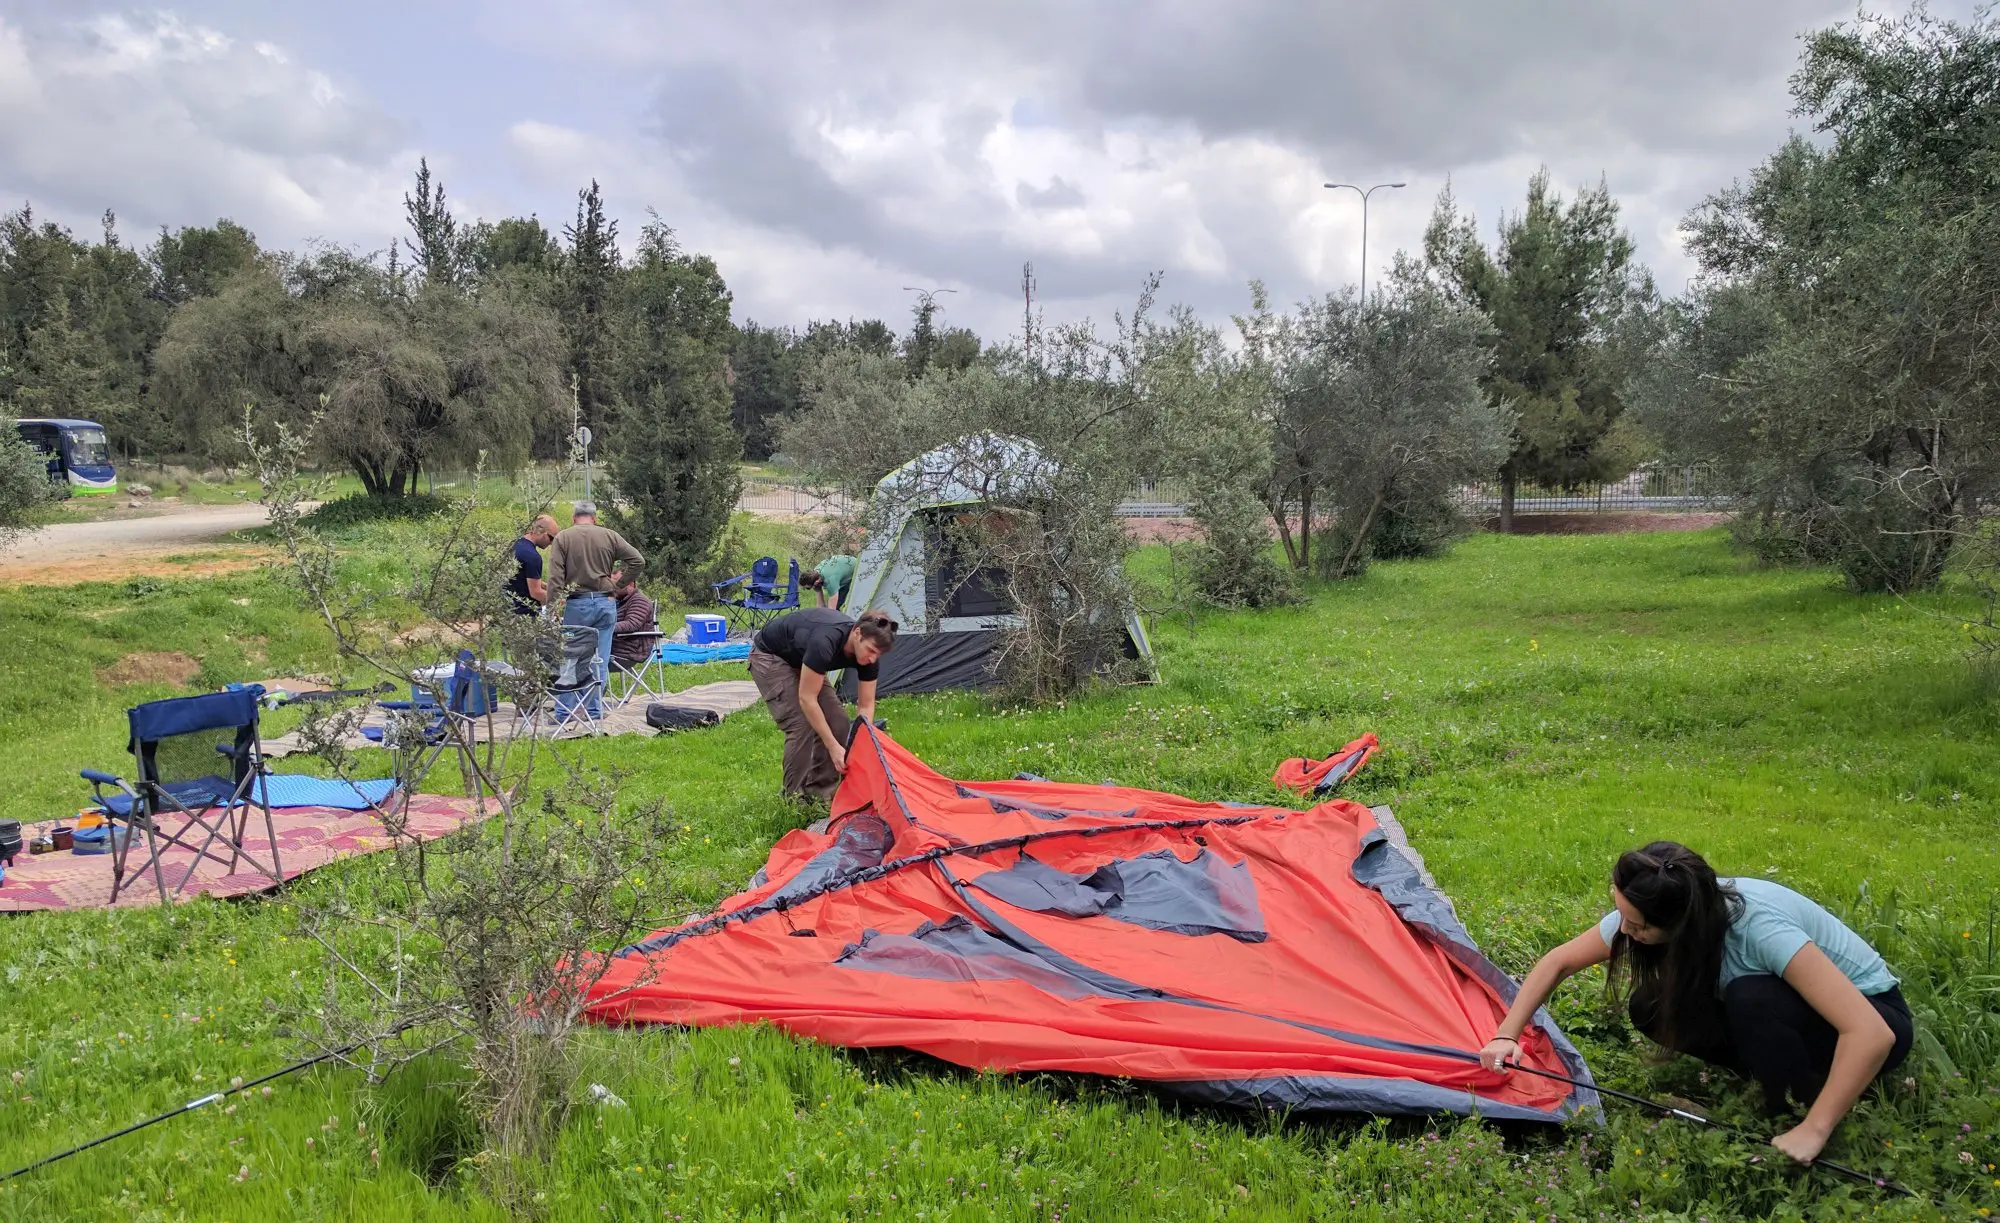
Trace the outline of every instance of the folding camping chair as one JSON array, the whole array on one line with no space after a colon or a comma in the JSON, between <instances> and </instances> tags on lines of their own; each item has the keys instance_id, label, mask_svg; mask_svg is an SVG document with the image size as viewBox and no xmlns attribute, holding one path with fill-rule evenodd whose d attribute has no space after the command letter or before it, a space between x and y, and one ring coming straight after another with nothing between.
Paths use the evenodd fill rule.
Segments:
<instances>
[{"instance_id":1,"label":"folding camping chair","mask_svg":"<svg viewBox=\"0 0 2000 1223\"><path fill-rule=\"evenodd\" d=\"M753 588L744 603L744 610L752 627L756 627L776 616L799 608L800 565L795 557L789 561L789 578L787 587L781 596L775 588L768 588L761 592Z\"/></svg>"},{"instance_id":2,"label":"folding camping chair","mask_svg":"<svg viewBox=\"0 0 2000 1223\"><path fill-rule=\"evenodd\" d=\"M543 701L523 713L518 731L539 736L545 729L555 738L567 733L598 734L605 732L603 708L606 692L606 678L597 661L598 630L582 625L561 625L562 649L557 671Z\"/></svg>"},{"instance_id":3,"label":"folding camping chair","mask_svg":"<svg viewBox=\"0 0 2000 1223\"><path fill-rule=\"evenodd\" d=\"M726 609L732 625L737 624L739 617L753 629L774 616L798 608L800 568L796 558L790 559L788 585L781 594L777 586L777 560L766 555L756 561L751 572L714 584L718 604ZM742 587L741 593L732 599L725 592Z\"/></svg>"},{"instance_id":4,"label":"folding camping chair","mask_svg":"<svg viewBox=\"0 0 2000 1223\"><path fill-rule=\"evenodd\" d=\"M748 614L750 600L761 598L766 601L775 599L778 565L775 557L765 555L754 562L751 571L712 585L717 604L725 609L732 625L738 623L738 617Z\"/></svg>"},{"instance_id":5,"label":"folding camping chair","mask_svg":"<svg viewBox=\"0 0 2000 1223\"><path fill-rule=\"evenodd\" d=\"M470 742L472 718L484 713L485 689L480 681L481 666L470 650L459 650L444 686L444 704L439 704L434 690L420 683L412 687L412 700L378 701L376 707L391 714L388 725L363 727L361 733L369 741L381 744L405 759L398 760L393 773L414 789L446 749Z\"/></svg>"},{"instance_id":6,"label":"folding camping chair","mask_svg":"<svg viewBox=\"0 0 2000 1223\"><path fill-rule=\"evenodd\" d=\"M614 640L645 640L648 644L647 656L636 664L611 663L611 678L622 681L612 699L620 707L641 696L657 698L666 695L663 649L668 640L668 635L656 629L648 632L617 634Z\"/></svg>"},{"instance_id":7,"label":"folding camping chair","mask_svg":"<svg viewBox=\"0 0 2000 1223\"><path fill-rule=\"evenodd\" d=\"M109 822L113 870L112 903L133 880L150 871L163 904L187 888L204 859L226 866L233 875L244 862L280 887L284 882L259 740L259 689L246 687L216 693L148 702L128 710L129 748L137 765L135 782L94 770L82 770ZM161 856L171 846L193 853L179 882L169 889ZM262 850L245 844L252 808L262 811L267 840ZM142 835L146 846L142 860L131 860L132 841ZM218 771L218 754L227 764L227 776ZM219 732L228 732L228 741L216 742ZM126 825L126 836L117 835L119 823Z\"/></svg>"}]
</instances>

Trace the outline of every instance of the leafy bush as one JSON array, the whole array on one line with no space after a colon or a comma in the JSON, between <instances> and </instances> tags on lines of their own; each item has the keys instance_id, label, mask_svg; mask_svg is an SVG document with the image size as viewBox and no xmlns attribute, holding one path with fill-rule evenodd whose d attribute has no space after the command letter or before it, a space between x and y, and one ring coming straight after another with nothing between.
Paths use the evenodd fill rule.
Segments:
<instances>
[{"instance_id":1,"label":"leafy bush","mask_svg":"<svg viewBox=\"0 0 2000 1223\"><path fill-rule=\"evenodd\" d=\"M303 524L316 529L335 529L382 521L407 520L427 520L452 509L452 499L434 494L413 493L400 496L382 496L360 493L346 496L323 503L302 517Z\"/></svg>"},{"instance_id":2,"label":"leafy bush","mask_svg":"<svg viewBox=\"0 0 2000 1223\"><path fill-rule=\"evenodd\" d=\"M5 543L12 535L35 528L35 510L50 498L51 491L44 460L37 452L18 439L11 419L0 415L0 543Z\"/></svg>"},{"instance_id":3,"label":"leafy bush","mask_svg":"<svg viewBox=\"0 0 2000 1223\"><path fill-rule=\"evenodd\" d=\"M1441 555L1453 541L1465 534L1469 525L1452 498L1441 490L1425 489L1408 498L1387 503L1377 517L1366 546L1367 556L1379 560L1415 559ZM1342 543L1336 530L1336 545Z\"/></svg>"}]
</instances>

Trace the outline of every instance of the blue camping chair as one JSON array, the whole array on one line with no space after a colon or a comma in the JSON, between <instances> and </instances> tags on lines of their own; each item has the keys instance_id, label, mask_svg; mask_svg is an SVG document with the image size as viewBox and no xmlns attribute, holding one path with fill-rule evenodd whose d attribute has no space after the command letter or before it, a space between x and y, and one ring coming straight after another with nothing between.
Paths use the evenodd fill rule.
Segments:
<instances>
[{"instance_id":1,"label":"blue camping chair","mask_svg":"<svg viewBox=\"0 0 2000 1223\"><path fill-rule=\"evenodd\" d=\"M789 564L789 579L787 587L782 594L773 588L767 588L761 592L754 588L744 601L743 610L752 627L757 627L776 616L799 608L800 566L794 557Z\"/></svg>"},{"instance_id":2,"label":"blue camping chair","mask_svg":"<svg viewBox=\"0 0 2000 1223\"><path fill-rule=\"evenodd\" d=\"M284 883L259 738L260 688L244 687L217 693L149 702L128 710L129 748L136 762L136 781L86 768L79 775L92 784L95 800L108 819L114 875L111 900L142 874L152 873L162 903L186 889L204 858L225 865L232 875L245 862L279 886ZM171 845L194 854L178 884L169 890L161 862L161 853ZM263 811L268 849L256 852L244 842L252 810ZM142 836L146 846L144 858L134 865L130 855L132 840Z\"/></svg>"},{"instance_id":3,"label":"blue camping chair","mask_svg":"<svg viewBox=\"0 0 2000 1223\"><path fill-rule=\"evenodd\" d=\"M757 559L753 564L752 570L712 585L717 604L725 609L732 625L737 623L739 617L747 614L751 600L761 597L766 600L774 600L778 569L776 557L765 556Z\"/></svg>"},{"instance_id":4,"label":"blue camping chair","mask_svg":"<svg viewBox=\"0 0 2000 1223\"><path fill-rule=\"evenodd\" d=\"M405 768L399 763L395 776L409 779L412 785L434 765L437 757L460 741L459 725L487 712L488 690L481 680L481 669L470 650L459 650L443 689L444 703L440 706L435 690L419 684L412 687L412 700L378 701L376 707L392 714L389 725L362 727L363 737L413 759L415 767Z\"/></svg>"}]
</instances>

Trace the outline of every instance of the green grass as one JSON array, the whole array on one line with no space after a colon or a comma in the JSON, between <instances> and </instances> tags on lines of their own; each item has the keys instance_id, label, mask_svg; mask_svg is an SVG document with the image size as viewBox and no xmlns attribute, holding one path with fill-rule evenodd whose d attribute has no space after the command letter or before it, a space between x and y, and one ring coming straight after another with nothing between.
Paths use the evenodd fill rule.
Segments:
<instances>
[{"instance_id":1,"label":"green grass","mask_svg":"<svg viewBox=\"0 0 2000 1223\"><path fill-rule=\"evenodd\" d=\"M590 1033L581 1082L607 1085L628 1108L580 1107L537 1185L551 1219L1075 1219L1961 1217L2000 1200L2000 977L1994 963L1994 882L2000 863L2000 721L1994 687L1967 666L1951 593L1904 602L1847 596L1826 573L1755 570L1713 534L1472 539L1444 560L1385 565L1294 608L1160 623L1154 631L1165 682L1032 710L956 694L884 702L897 737L950 775L1112 779L1215 799L1279 801L1268 779L1276 761L1378 731L1386 749L1349 795L1394 806L1481 944L1512 972L1601 913L1614 854L1656 836L1687 840L1725 872L1774 875L1851 916L1898 968L1928 1037L1886 1093L1863 1101L1827 1155L1893 1174L1945 1202L1946 1216L1761 1162L1740 1146L1619 1109L1598 1133L1504 1134L1480 1124L1289 1120L1182 1108L1135 1085L1052 1076L977 1076L912 1057L848 1054L759 1029ZM293 1055L273 1011L318 969L281 898L144 912L36 915L5 923L1 981L0 1164L10 1166L269 1069ZM313 1072L225 1112L209 1108L0 1189L0 1218L500 1218L451 1162L469 1149L464 1111L443 1061L371 1089L348 1072ZM10 648L0 660L0 740L13 749L0 817L39 818L76 808L76 766L121 764L121 709L158 689L104 690L92 670L136 650L188 652L207 684L323 663L324 645L264 576L0 594ZM701 734L590 743L589 758L635 771L624 799L667 798L689 829L661 858L691 905L733 893L800 815L777 799L778 732L752 710ZM1693 1096L1741 1117L1745 1096L1683 1062L1656 1067L1579 982L1554 1007L1607 1084ZM320 871L297 892L366 891L378 862ZM357 533L357 572L386 572L398 534ZM761 524L752 548L783 554L791 539ZM741 673L717 666L674 677L689 683Z\"/></svg>"}]
</instances>

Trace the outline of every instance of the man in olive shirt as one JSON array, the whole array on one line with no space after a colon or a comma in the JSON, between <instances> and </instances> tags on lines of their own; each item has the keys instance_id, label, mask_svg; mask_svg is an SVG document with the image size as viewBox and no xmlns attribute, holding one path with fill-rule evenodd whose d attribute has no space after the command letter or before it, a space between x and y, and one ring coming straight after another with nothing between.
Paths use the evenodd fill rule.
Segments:
<instances>
[{"instance_id":1,"label":"man in olive shirt","mask_svg":"<svg viewBox=\"0 0 2000 1223\"><path fill-rule=\"evenodd\" d=\"M620 572L636 576L644 571L644 557L618 533L596 523L597 510L592 502L580 501L573 507L573 526L558 533L548 550L545 577L550 602L563 599L562 624L595 630L597 641L593 670L598 684L588 703L590 716L602 717L602 694L607 675L618 611L613 597L614 575Z\"/></svg>"}]
</instances>

